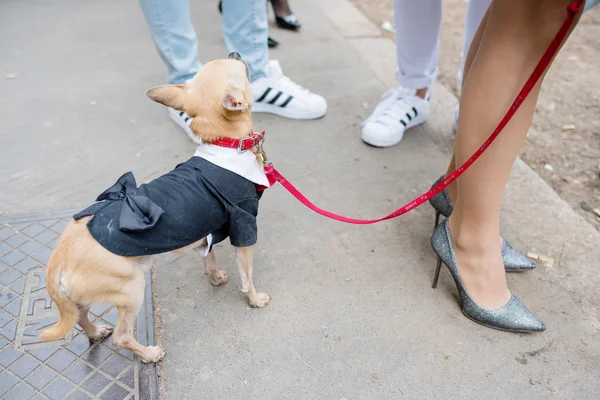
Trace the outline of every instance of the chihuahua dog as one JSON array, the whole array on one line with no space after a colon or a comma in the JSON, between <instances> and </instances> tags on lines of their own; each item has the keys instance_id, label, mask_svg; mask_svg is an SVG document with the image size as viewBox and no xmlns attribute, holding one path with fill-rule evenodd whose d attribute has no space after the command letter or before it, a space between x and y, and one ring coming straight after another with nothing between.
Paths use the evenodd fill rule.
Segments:
<instances>
[{"instance_id":1,"label":"chihuahua dog","mask_svg":"<svg viewBox=\"0 0 600 400\"><path fill-rule=\"evenodd\" d=\"M252 150L259 145L263 135L252 133L252 99L247 66L238 53L231 53L228 59L216 60L205 65L192 80L183 85L166 85L153 88L146 93L149 98L166 106L185 112L192 118L190 129L203 141L193 157L159 178L138 187L131 172L124 175L111 187L99 196L96 203L75 215L60 238L49 260L47 272L47 289L60 314L60 320L55 325L41 332L40 337L45 340L56 340L70 333L77 322L91 340L101 340L111 335L114 346L132 351L147 363L160 361L166 353L158 346L143 347L133 336L134 322L143 302L145 290L144 271L152 265L152 255L189 247L198 250L204 258L205 272L211 285L222 285L228 281L228 274L217 267L212 245L228 237L235 248L242 284L242 292L246 293L250 306L261 308L269 302L271 296L256 291L252 279L253 250L257 237L256 219L261 190L270 185L261 164ZM118 321L114 329L92 323L88 317L89 308L95 303L115 305L118 310Z\"/></svg>"}]
</instances>

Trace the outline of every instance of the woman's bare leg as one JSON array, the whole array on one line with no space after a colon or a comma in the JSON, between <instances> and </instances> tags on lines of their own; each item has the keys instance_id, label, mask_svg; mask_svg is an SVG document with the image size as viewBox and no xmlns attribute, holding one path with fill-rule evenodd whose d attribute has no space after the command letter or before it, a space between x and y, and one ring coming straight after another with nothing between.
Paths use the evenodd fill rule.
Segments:
<instances>
[{"instance_id":1,"label":"woman's bare leg","mask_svg":"<svg viewBox=\"0 0 600 400\"><path fill-rule=\"evenodd\" d=\"M291 15L291 9L287 0L271 0L271 1L275 14L280 17L285 17Z\"/></svg>"},{"instance_id":2,"label":"woman's bare leg","mask_svg":"<svg viewBox=\"0 0 600 400\"><path fill-rule=\"evenodd\" d=\"M462 81L464 88L464 82L469 72L474 58L481 43L481 39L487 23L488 14L489 10L485 14L478 29L473 37L470 47L466 50L468 51L462 73L463 78ZM456 204L458 197L456 181L447 187L448 193L453 204ZM446 174L446 177L456 170L455 154L453 152Z\"/></svg>"},{"instance_id":3,"label":"woman's bare leg","mask_svg":"<svg viewBox=\"0 0 600 400\"><path fill-rule=\"evenodd\" d=\"M476 151L493 130L510 105L558 30L566 15L566 7L572 0L494 0L487 14L487 21L482 30L479 46L474 53L468 72L465 76L460 104L460 117L455 150L455 163L460 166ZM500 208L504 189L511 169L531 122L541 83L541 79L496 141L476 163L457 180L457 201L449 222L461 277L471 297L481 306L488 309L499 309L511 298L506 284L504 268L498 243Z\"/></svg>"}]
</instances>

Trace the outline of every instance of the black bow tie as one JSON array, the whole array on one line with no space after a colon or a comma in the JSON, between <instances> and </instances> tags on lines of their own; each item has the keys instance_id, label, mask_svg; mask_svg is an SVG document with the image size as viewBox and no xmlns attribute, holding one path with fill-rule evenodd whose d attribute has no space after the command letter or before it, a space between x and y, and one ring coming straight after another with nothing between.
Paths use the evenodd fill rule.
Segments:
<instances>
[{"instance_id":1,"label":"black bow tie","mask_svg":"<svg viewBox=\"0 0 600 400\"><path fill-rule=\"evenodd\" d=\"M97 201L117 201L121 199L122 203L119 220L119 230L127 232L144 231L153 228L165 211L146 196L137 195L137 185L132 172L127 172L119 178L115 184L98 196Z\"/></svg>"}]
</instances>

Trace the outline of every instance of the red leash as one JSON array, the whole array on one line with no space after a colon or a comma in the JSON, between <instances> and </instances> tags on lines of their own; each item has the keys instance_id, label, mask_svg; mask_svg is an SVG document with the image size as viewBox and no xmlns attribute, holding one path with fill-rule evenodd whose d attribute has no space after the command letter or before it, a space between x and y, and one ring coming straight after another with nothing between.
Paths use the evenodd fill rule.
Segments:
<instances>
[{"instance_id":1,"label":"red leash","mask_svg":"<svg viewBox=\"0 0 600 400\"><path fill-rule=\"evenodd\" d=\"M303 204L312 210L326 217L342 222L354 224L371 224L398 217L419 206L433 197L447 187L461 175L480 157L508 123L537 82L557 52L569 29L584 0L576 0L567 7L567 16L561 27L547 49L539 62L512 104L510 108L494 131L478 150L462 165L432 189L388 215L378 219L366 220L350 218L336 214L318 207L311 202L268 162L265 166L265 171L271 183L278 182Z\"/></svg>"}]
</instances>

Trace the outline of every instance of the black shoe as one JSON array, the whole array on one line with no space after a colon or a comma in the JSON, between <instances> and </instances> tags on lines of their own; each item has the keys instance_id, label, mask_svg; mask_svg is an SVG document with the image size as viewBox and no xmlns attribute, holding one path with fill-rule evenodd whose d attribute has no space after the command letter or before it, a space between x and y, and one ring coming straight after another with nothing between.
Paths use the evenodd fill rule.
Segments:
<instances>
[{"instance_id":1,"label":"black shoe","mask_svg":"<svg viewBox=\"0 0 600 400\"><path fill-rule=\"evenodd\" d=\"M280 17L276 15L276 23L279 28L289 30L296 31L300 30L301 26L301 25L295 15L293 13L285 17Z\"/></svg>"},{"instance_id":2,"label":"black shoe","mask_svg":"<svg viewBox=\"0 0 600 400\"><path fill-rule=\"evenodd\" d=\"M270 0L273 11L275 15L276 23L279 28L289 30L296 31L300 30L301 26L296 16L290 9L288 3L287 8L291 14L283 17L277 15L276 8L276 0Z\"/></svg>"}]
</instances>

